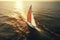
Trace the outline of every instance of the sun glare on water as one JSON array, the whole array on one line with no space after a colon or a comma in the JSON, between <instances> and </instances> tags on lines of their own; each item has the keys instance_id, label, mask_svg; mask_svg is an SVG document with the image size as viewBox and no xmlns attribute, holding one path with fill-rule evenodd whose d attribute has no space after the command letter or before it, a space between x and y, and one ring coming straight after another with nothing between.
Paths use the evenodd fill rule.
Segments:
<instances>
[{"instance_id":1,"label":"sun glare on water","mask_svg":"<svg viewBox=\"0 0 60 40\"><path fill-rule=\"evenodd\" d=\"M23 6L22 5L22 1L21 0L17 0L16 3L16 9L18 10L22 10Z\"/></svg>"},{"instance_id":2,"label":"sun glare on water","mask_svg":"<svg viewBox=\"0 0 60 40\"><path fill-rule=\"evenodd\" d=\"M16 0L15 3L15 7L14 12L15 10L16 14L12 15L13 17L18 18L19 14L26 18L23 10L23 1L21 0Z\"/></svg>"}]
</instances>

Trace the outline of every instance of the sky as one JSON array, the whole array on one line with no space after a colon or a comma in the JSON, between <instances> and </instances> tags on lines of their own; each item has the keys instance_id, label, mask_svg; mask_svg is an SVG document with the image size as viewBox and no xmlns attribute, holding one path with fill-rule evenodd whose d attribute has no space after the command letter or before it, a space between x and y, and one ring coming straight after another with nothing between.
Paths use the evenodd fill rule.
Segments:
<instances>
[{"instance_id":1,"label":"sky","mask_svg":"<svg viewBox=\"0 0 60 40\"><path fill-rule=\"evenodd\" d=\"M22 1L60 1L60 0L19 0ZM1 1L18 1L16 0L0 0Z\"/></svg>"}]
</instances>

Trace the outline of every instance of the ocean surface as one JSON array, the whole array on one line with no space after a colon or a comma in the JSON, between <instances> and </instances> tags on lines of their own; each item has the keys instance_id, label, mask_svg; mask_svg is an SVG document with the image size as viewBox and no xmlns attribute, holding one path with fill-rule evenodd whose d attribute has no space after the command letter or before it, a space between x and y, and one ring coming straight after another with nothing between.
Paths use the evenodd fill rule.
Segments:
<instances>
[{"instance_id":1,"label":"ocean surface","mask_svg":"<svg viewBox=\"0 0 60 40\"><path fill-rule=\"evenodd\" d=\"M35 2L35 6L34 4L35 8L36 9L32 11L34 14L37 25L41 28L39 29L43 29L45 31L41 33L45 33L42 35L46 36L41 38L44 38L41 40L60 40L60 2ZM55 35L57 36L54 36Z\"/></svg>"},{"instance_id":2,"label":"ocean surface","mask_svg":"<svg viewBox=\"0 0 60 40\"><path fill-rule=\"evenodd\" d=\"M35 16L36 21L40 23L41 26L42 24L42 26L47 28L52 31L53 31L58 34L60 34L60 2L39 2L35 4L39 6L36 6L40 8L38 9L37 7L37 11L33 11L33 12Z\"/></svg>"},{"instance_id":3,"label":"ocean surface","mask_svg":"<svg viewBox=\"0 0 60 40\"><path fill-rule=\"evenodd\" d=\"M37 26L38 25L41 30L44 30L42 32L38 32L34 29L35 31L32 31L27 40L60 40L60 2L27 2L27 5L32 4L32 13L34 14L34 18L35 18ZM3 21L0 21L0 22L2 22L2 23L0 23L0 25L1 27L0 27L0 34L3 35L4 33L6 36L7 34L5 34L6 31L8 34L14 35L15 34L15 32L12 32L13 30L10 31L10 32L8 31L7 30L10 30L9 26L7 24L5 26L3 26L4 24L2 24L4 22L8 19L10 20L10 18L6 16L3 16L3 15L11 15L11 14L14 14L15 12L10 12L11 11L7 12L5 9L13 9L14 3L12 4L12 2L9 3L9 2L6 2L4 3L4 2L0 2L0 4L1 6L0 6L0 19L3 20ZM6 28L5 27L8 26L7 30L5 30ZM11 40L11 38L8 39L6 40ZM0 38L1 40L3 40L3 38ZM12 39L12 40L16 40L16 39ZM10 6L7 5L11 4ZM15 21L14 19L11 19ZM5 31L3 31L4 29ZM3 32L2 34L1 32ZM8 38L8 37L5 37ZM2 10L2 9L4 9ZM5 14L5 13L7 13ZM4 21L4 20L6 20ZM5 4L5 5L4 4ZM25 5L26 5L26 4ZM5 11L4 10L5 10ZM2 25L1 24L2 24ZM9 29L8 28L9 28ZM13 36L12 36L13 37Z\"/></svg>"}]
</instances>

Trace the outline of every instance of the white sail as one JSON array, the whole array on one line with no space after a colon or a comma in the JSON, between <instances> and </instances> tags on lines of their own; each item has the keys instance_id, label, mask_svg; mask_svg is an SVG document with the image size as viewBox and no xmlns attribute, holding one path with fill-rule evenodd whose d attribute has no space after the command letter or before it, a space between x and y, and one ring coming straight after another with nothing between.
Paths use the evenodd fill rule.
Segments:
<instances>
[{"instance_id":1,"label":"white sail","mask_svg":"<svg viewBox=\"0 0 60 40\"><path fill-rule=\"evenodd\" d=\"M36 25L33 13L30 15L32 16L31 19L31 23L33 26L37 26Z\"/></svg>"}]
</instances>

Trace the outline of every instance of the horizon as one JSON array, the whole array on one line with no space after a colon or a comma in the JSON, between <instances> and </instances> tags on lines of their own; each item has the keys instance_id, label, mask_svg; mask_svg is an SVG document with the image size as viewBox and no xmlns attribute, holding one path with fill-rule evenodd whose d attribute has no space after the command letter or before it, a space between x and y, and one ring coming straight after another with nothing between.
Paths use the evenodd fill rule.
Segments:
<instances>
[{"instance_id":1,"label":"horizon","mask_svg":"<svg viewBox=\"0 0 60 40\"><path fill-rule=\"evenodd\" d=\"M1 1L31 1L42 2L53 2L58 1L59 3L60 0L0 0Z\"/></svg>"}]
</instances>

